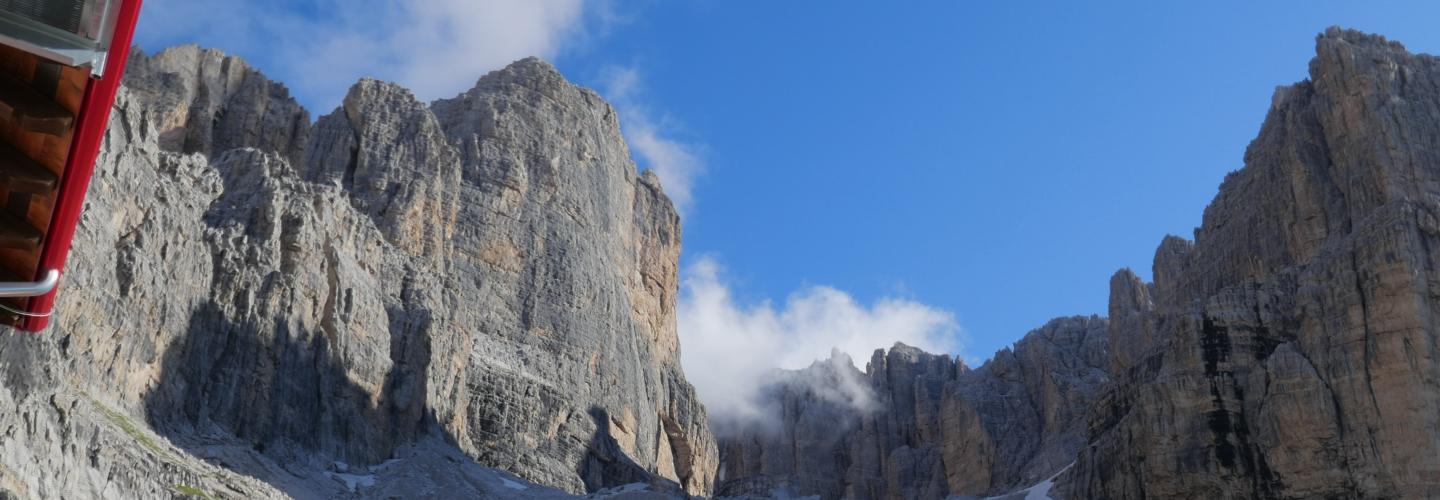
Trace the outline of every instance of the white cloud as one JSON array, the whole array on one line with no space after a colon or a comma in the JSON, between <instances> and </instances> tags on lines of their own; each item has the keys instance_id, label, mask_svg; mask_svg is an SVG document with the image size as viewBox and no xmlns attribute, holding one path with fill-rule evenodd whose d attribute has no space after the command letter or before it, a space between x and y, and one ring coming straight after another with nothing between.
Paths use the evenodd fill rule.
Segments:
<instances>
[{"instance_id":1,"label":"white cloud","mask_svg":"<svg viewBox=\"0 0 1440 500\"><path fill-rule=\"evenodd\" d=\"M802 369L817 360L829 358L833 348L864 365L876 348L887 348L898 341L933 352L957 352L959 328L950 313L910 300L886 297L866 307L841 290L822 286L805 287L791 294L779 310L768 301L755 304L738 304L722 275L722 268L713 258L704 257L689 265L684 273L678 315L678 325L682 348L682 363L688 380L695 385L713 420L720 424L765 418L765 408L755 397L771 369ZM866 400L857 387L841 387L843 393L836 396L862 404Z\"/></svg>"},{"instance_id":2,"label":"white cloud","mask_svg":"<svg viewBox=\"0 0 1440 500\"><path fill-rule=\"evenodd\" d=\"M365 76L402 83L424 100L453 96L469 88L481 74L527 56L554 57L568 40L585 35L586 0L255 0L240 2L227 0L147 0L138 36L141 44L153 49L177 43L198 42L264 62L309 105L324 107L315 111L323 114L338 103L350 85ZM615 18L604 4L600 5L600 22Z\"/></svg>"},{"instance_id":3,"label":"white cloud","mask_svg":"<svg viewBox=\"0 0 1440 500\"><path fill-rule=\"evenodd\" d=\"M653 169L661 180L664 190L682 215L688 214L693 204L693 186L697 177L704 172L705 166L698 154L699 146L673 138L673 120L663 114L659 117L641 100L643 90L639 73L635 68L610 67L601 75L602 91L618 112L624 134L641 168Z\"/></svg>"},{"instance_id":4,"label":"white cloud","mask_svg":"<svg viewBox=\"0 0 1440 500\"><path fill-rule=\"evenodd\" d=\"M197 43L241 55L287 85L302 103L321 116L337 106L350 86L364 76L401 83L426 101L455 95L470 88L481 75L529 55L552 59L563 50L583 50L586 39L633 20L614 0L301 0L146 0L137 42L151 50L182 43ZM659 175L667 194L684 215L693 204L692 185L705 168L696 145L674 139L675 124L667 115L656 113L643 102L639 75L634 69L612 68L603 74L603 90L618 110L627 139L640 167L652 169Z\"/></svg>"},{"instance_id":5,"label":"white cloud","mask_svg":"<svg viewBox=\"0 0 1440 500\"><path fill-rule=\"evenodd\" d=\"M582 12L581 0L517 0L513 1L445 0L416 1L405 0L403 17L409 21L388 39L387 48L398 52L402 61L397 69L399 80L411 86L419 95L431 97L451 96L467 88L486 70L499 67L516 59L530 55L550 56L558 51L561 40L577 26Z\"/></svg>"}]
</instances>

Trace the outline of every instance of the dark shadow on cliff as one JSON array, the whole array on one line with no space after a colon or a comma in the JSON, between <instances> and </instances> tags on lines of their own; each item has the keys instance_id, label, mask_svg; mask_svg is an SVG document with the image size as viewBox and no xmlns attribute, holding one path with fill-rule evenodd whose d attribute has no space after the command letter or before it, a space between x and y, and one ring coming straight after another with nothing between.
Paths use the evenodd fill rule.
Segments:
<instances>
[{"instance_id":1,"label":"dark shadow on cliff","mask_svg":"<svg viewBox=\"0 0 1440 500\"><path fill-rule=\"evenodd\" d=\"M458 451L457 440L440 426L427 403L427 372L431 358L432 321L429 312L388 308L390 365L377 398L346 376L365 361L351 353L349 364L339 342L345 331L295 331L288 322L278 318L265 323L237 322L214 300L201 304L191 313L185 334L163 354L159 385L144 397L146 417L152 428L180 448L214 464L254 477L298 498L319 496L306 476L321 474L339 460L351 468L397 458L397 448L432 437ZM592 407L589 414L597 428L580 463L575 465L588 493L632 483L647 483L652 491L684 492L679 483L653 475L629 456L610 433L610 416L604 408ZM234 310L244 310L247 306L243 299L234 302ZM258 454L269 460L247 458Z\"/></svg>"},{"instance_id":2,"label":"dark shadow on cliff","mask_svg":"<svg viewBox=\"0 0 1440 500\"><path fill-rule=\"evenodd\" d=\"M683 488L676 482L651 474L623 451L619 444L609 432L610 416L604 408L592 406L588 412L596 427L596 431L589 444L589 450L579 468L580 474L588 492L595 492L605 488L634 483L648 483L653 490L671 492L683 495Z\"/></svg>"},{"instance_id":3,"label":"dark shadow on cliff","mask_svg":"<svg viewBox=\"0 0 1440 500\"><path fill-rule=\"evenodd\" d=\"M396 447L440 428L426 408L426 372L430 357L429 312L390 311L390 366L378 399L350 380L335 337L346 333L295 331L283 319L264 324L234 323L213 300L200 305L191 314L186 333L163 354L160 382L145 398L146 416L152 428L192 454L232 468L215 447L248 447L290 470L290 464L302 464L317 471L338 460L351 464L375 464L390 458ZM288 493L287 484L253 471L237 470L257 477ZM296 491L297 497L315 493ZM243 311L243 300L234 306Z\"/></svg>"},{"instance_id":4,"label":"dark shadow on cliff","mask_svg":"<svg viewBox=\"0 0 1440 500\"><path fill-rule=\"evenodd\" d=\"M54 339L5 326L0 326L0 380L4 385L0 390L7 391L14 400L18 401L32 396L45 394L57 382L51 368L58 363L59 353Z\"/></svg>"}]
</instances>

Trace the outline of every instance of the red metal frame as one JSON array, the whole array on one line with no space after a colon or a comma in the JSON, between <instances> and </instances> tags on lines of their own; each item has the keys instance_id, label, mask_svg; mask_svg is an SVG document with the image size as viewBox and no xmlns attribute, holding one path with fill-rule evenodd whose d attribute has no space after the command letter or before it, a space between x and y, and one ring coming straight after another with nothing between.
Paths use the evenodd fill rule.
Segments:
<instances>
[{"instance_id":1,"label":"red metal frame","mask_svg":"<svg viewBox=\"0 0 1440 500\"><path fill-rule=\"evenodd\" d=\"M102 76L89 80L75 123L71 146L57 192L55 207L40 257L35 279L39 279L50 269L61 270L63 279L64 266L81 213L100 147L104 139L111 110L123 76L140 10L142 0L120 0L116 23ZM26 309L30 313L44 314L52 310L57 289L43 296L31 298ZM48 325L49 317L26 317L19 327L37 333Z\"/></svg>"}]
</instances>

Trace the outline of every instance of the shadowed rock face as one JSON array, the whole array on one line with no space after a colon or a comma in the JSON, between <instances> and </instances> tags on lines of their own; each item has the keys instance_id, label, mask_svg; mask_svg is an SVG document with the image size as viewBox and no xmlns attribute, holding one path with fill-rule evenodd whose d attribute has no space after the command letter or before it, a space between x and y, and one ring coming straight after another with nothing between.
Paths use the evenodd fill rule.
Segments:
<instances>
[{"instance_id":1,"label":"shadowed rock face","mask_svg":"<svg viewBox=\"0 0 1440 500\"><path fill-rule=\"evenodd\" d=\"M1381 37L1333 29L1319 36L1309 80L1278 89L1260 135L1247 150L1244 169L1228 175L1191 243L1172 236L1156 253L1152 307L1144 307L1141 290L1130 279L1113 281L1111 312L1122 311L1128 320L1111 322L1116 342L1144 339L1155 348L1116 353L1116 365L1125 369L1094 409L1090 443L1068 475L1066 490L1074 498L1422 498L1440 495L1440 355L1437 349L1440 275L1440 58L1411 54Z\"/></svg>"},{"instance_id":2,"label":"shadowed rock face","mask_svg":"<svg viewBox=\"0 0 1440 500\"><path fill-rule=\"evenodd\" d=\"M1410 53L1381 37L1333 29L1319 37L1309 80L1279 90L1243 168L1227 177L1192 241L1168 236L1156 251L1152 284L1124 270L1111 279L1110 318L1055 319L978 369L903 345L877 352L862 372L843 356L775 376L763 393L773 418L714 440L693 390L680 373L675 315L679 220L653 175L636 175L611 107L537 60L524 60L484 77L461 96L425 105L395 85L369 80L356 83L340 108L313 123L283 88L231 57L189 46L135 59L115 110L50 331L38 336L0 331L0 490L21 497L141 497L189 494L244 498L427 495L552 498L563 494L526 481L582 492L638 482L669 492L769 495L779 491L835 498L930 498L1007 493L1038 482L1069 498L1418 498L1440 496L1440 228L1440 59Z\"/></svg>"},{"instance_id":3,"label":"shadowed rock face","mask_svg":"<svg viewBox=\"0 0 1440 500\"><path fill-rule=\"evenodd\" d=\"M175 467L187 467L200 456L271 483L245 482L222 470L190 481L202 486L234 483L239 496L270 494L327 497L334 485L295 484L296 471L333 469L330 463L377 464L423 442L444 442L477 463L576 493L636 482L702 495L711 489L717 454L703 408L680 370L675 327L679 218L653 175L636 173L613 110L594 93L566 82L549 64L530 58L485 76L471 92L427 105L396 85L365 79L354 86L340 108L313 123L282 87L223 53L184 47L135 59L116 109L67 270L53 329L40 336L7 338L19 353L47 353L44 362L14 364L50 375L55 386L9 395L43 411L53 394L90 394L174 443ZM21 465L23 440L4 442L2 485L38 496L148 496L171 485L104 483L79 460L39 469ZM487 494L474 480L455 480L456 492ZM38 417L64 428L64 416L42 411Z\"/></svg>"},{"instance_id":4,"label":"shadowed rock face","mask_svg":"<svg viewBox=\"0 0 1440 500\"><path fill-rule=\"evenodd\" d=\"M1309 80L1278 89L1262 131L1246 153L1245 168L1227 176L1193 240L1167 236L1156 252L1151 285L1124 269L1112 278L1107 338L1088 349L1037 350L1032 336L977 371L952 370L948 360L906 355L902 346L871 363L867 376L880 406L869 413L827 404L794 374L780 375L769 395L780 409L778 429L722 438L720 490L785 487L826 497L915 498L1010 491L1063 470L1052 493L1072 498L1422 498L1440 496L1440 287L1440 112L1440 59L1407 53L1401 45L1376 36L1332 28L1319 37ZM845 439L817 440L806 422L844 422ZM1085 366L1089 370L1039 377L1019 366ZM934 433L927 417L934 408L941 415ZM832 362L806 371L840 371Z\"/></svg>"},{"instance_id":5,"label":"shadowed rock face","mask_svg":"<svg viewBox=\"0 0 1440 500\"><path fill-rule=\"evenodd\" d=\"M771 412L768 419L721 437L721 466L717 494L769 495L776 490L825 498L941 498L948 495L1003 492L1044 479L1071 462L1085 442L1085 411L1106 379L1107 349L1106 320L1094 316L1055 319L974 371L950 356L930 354L902 344L876 352L864 373L855 368L849 357L838 355L800 371L776 373L760 404Z\"/></svg>"},{"instance_id":6,"label":"shadowed rock face","mask_svg":"<svg viewBox=\"0 0 1440 500\"><path fill-rule=\"evenodd\" d=\"M283 85L272 81L240 59L217 50L186 46L172 49L154 58L135 50L127 64L125 86L143 106L158 134L157 143L164 150L187 153L200 153L208 157L237 148L248 147L273 152L295 164L300 162L307 144L311 120L308 112L297 104Z\"/></svg>"}]
</instances>

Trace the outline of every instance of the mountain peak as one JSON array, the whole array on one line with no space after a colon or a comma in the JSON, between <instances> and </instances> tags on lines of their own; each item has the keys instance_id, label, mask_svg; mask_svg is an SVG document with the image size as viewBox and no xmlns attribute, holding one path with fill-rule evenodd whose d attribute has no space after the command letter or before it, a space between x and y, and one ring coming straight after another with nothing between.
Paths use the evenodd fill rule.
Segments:
<instances>
[{"instance_id":1,"label":"mountain peak","mask_svg":"<svg viewBox=\"0 0 1440 500\"><path fill-rule=\"evenodd\" d=\"M1337 26L1330 26L1316 37L1318 45L1334 43L1342 43L1379 48L1398 51L1407 51L1403 44L1397 41L1388 40L1385 36Z\"/></svg>"},{"instance_id":2,"label":"mountain peak","mask_svg":"<svg viewBox=\"0 0 1440 500\"><path fill-rule=\"evenodd\" d=\"M550 95L572 85L552 64L538 57L532 56L517 60L499 69L491 71L478 79L474 87L461 95L468 95L480 92L493 91L498 88L511 87L522 87Z\"/></svg>"}]
</instances>

